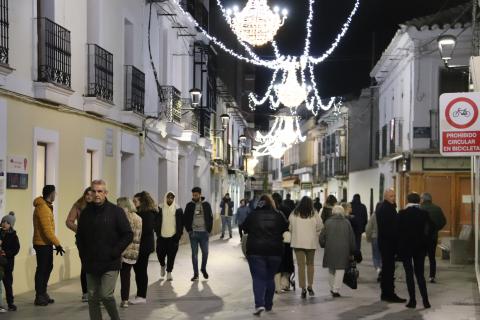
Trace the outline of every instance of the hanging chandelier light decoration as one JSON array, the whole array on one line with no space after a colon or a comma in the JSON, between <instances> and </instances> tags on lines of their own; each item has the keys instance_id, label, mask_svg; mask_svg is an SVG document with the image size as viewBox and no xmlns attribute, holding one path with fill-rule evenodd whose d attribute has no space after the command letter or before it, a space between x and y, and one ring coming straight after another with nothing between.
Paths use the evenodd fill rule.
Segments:
<instances>
[{"instance_id":1,"label":"hanging chandelier light decoration","mask_svg":"<svg viewBox=\"0 0 480 320\"><path fill-rule=\"evenodd\" d=\"M270 155L274 158L278 159L282 157L286 150L296 143L305 141L306 137L302 135L297 116L277 116L269 132L265 135L258 131L256 132L255 140L258 144L253 154L255 158L262 156Z\"/></svg>"},{"instance_id":2,"label":"hanging chandelier light decoration","mask_svg":"<svg viewBox=\"0 0 480 320\"><path fill-rule=\"evenodd\" d=\"M268 5L266 0L249 0L243 10L239 11L237 5L232 9L227 9L226 12L228 18L227 21L230 25L233 31L241 41L243 41L253 46L262 46L272 41L279 29L283 25L288 14L287 10L284 8L280 14L280 8L276 7L272 11Z\"/></svg>"},{"instance_id":3,"label":"hanging chandelier light decoration","mask_svg":"<svg viewBox=\"0 0 480 320\"><path fill-rule=\"evenodd\" d=\"M275 93L280 103L289 108L296 108L307 99L308 91L304 83L300 84L297 78L297 71L298 67L297 63L292 63L285 72L286 75L285 80L282 84L275 86Z\"/></svg>"}]
</instances>

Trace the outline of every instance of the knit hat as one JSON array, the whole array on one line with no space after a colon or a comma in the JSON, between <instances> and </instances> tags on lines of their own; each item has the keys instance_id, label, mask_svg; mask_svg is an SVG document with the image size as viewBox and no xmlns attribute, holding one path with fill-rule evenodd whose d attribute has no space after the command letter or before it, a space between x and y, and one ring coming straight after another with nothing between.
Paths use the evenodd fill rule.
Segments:
<instances>
[{"instance_id":1,"label":"knit hat","mask_svg":"<svg viewBox=\"0 0 480 320\"><path fill-rule=\"evenodd\" d=\"M13 211L10 211L9 214L2 217L1 223L7 222L5 223L7 223L13 228L15 224L16 219L15 214Z\"/></svg>"},{"instance_id":2,"label":"knit hat","mask_svg":"<svg viewBox=\"0 0 480 320\"><path fill-rule=\"evenodd\" d=\"M55 192L55 186L53 185L45 185L42 191L42 194L43 198L47 198L51 193Z\"/></svg>"}]
</instances>

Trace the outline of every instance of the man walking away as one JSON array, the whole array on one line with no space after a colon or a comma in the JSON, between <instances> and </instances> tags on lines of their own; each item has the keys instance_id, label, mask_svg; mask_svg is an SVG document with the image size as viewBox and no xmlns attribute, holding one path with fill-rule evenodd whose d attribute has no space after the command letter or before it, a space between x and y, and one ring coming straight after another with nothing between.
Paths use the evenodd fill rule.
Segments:
<instances>
[{"instance_id":1,"label":"man walking away","mask_svg":"<svg viewBox=\"0 0 480 320\"><path fill-rule=\"evenodd\" d=\"M205 279L209 278L206 268L208 257L208 253L209 235L212 229L213 223L213 216L211 207L209 203L205 201L202 201L201 188L195 186L192 190L192 201L187 204L184 213L184 222L185 228L189 234L192 253L192 261L194 274L190 281L196 281L199 279L198 266L198 247L200 247L202 254L201 270L202 274Z\"/></svg>"},{"instance_id":2,"label":"man walking away","mask_svg":"<svg viewBox=\"0 0 480 320\"><path fill-rule=\"evenodd\" d=\"M398 236L397 215L394 190L390 188L384 191L384 200L377 208L376 214L378 233L378 243L382 259L381 295L381 300L392 303L403 303L407 300L399 297L395 294L394 282L395 256L397 252Z\"/></svg>"},{"instance_id":3,"label":"man walking away","mask_svg":"<svg viewBox=\"0 0 480 320\"><path fill-rule=\"evenodd\" d=\"M412 193L407 196L408 203L405 209L399 211L398 218L399 246L399 255L402 260L405 271L407 285L409 296L409 301L406 307L415 309L416 305L414 276L415 275L425 308L430 308L430 304L428 298L426 283L424 275L424 262L427 250L428 234L426 231L428 228L429 220L427 211L420 209L420 196L416 193Z\"/></svg>"},{"instance_id":4,"label":"man walking away","mask_svg":"<svg viewBox=\"0 0 480 320\"><path fill-rule=\"evenodd\" d=\"M221 212L222 227L222 231L220 239L223 239L225 234L226 228L228 227L229 234L229 238L232 238L232 222L233 210L234 204L230 197L229 193L226 193L220 204Z\"/></svg>"},{"instance_id":5,"label":"man walking away","mask_svg":"<svg viewBox=\"0 0 480 320\"><path fill-rule=\"evenodd\" d=\"M442 209L438 206L432 203L432 197L430 193L423 193L421 196L421 208L427 211L432 229L430 233L431 237L428 239L427 248L427 252L429 260L430 268L430 272L429 274L431 283L435 283L436 279L436 259L435 254L438 241L438 232L445 227L446 223L446 219Z\"/></svg>"},{"instance_id":6,"label":"man walking away","mask_svg":"<svg viewBox=\"0 0 480 320\"><path fill-rule=\"evenodd\" d=\"M240 202L240 206L237 210L237 212L235 216L235 221L238 226L239 233L240 235L240 239L242 239L244 231L242 226L247 217L250 213L251 212L250 208L246 205L246 201L247 200L243 199Z\"/></svg>"},{"instance_id":7,"label":"man walking away","mask_svg":"<svg viewBox=\"0 0 480 320\"><path fill-rule=\"evenodd\" d=\"M365 205L361 203L360 196L359 194L355 194L351 202L352 214L354 217L356 228L355 233L356 247L356 251L360 253L361 251L361 241L362 235L365 231L368 220L368 216L367 209Z\"/></svg>"},{"instance_id":8,"label":"man walking away","mask_svg":"<svg viewBox=\"0 0 480 320\"><path fill-rule=\"evenodd\" d=\"M286 194L286 198L283 202L283 204L288 210L290 214L293 210L294 210L296 206L294 201L291 198L291 194L287 193L289 194Z\"/></svg>"},{"instance_id":9,"label":"man walking away","mask_svg":"<svg viewBox=\"0 0 480 320\"><path fill-rule=\"evenodd\" d=\"M55 226L53 212L53 203L55 199L56 193L54 185L46 185L42 191L42 196L35 199L33 203L35 209L33 215L33 223L34 229L33 240L33 244L36 254L37 266L35 276L35 287L36 295L34 304L38 306L46 306L54 302L47 293L47 287L50 275L53 268L53 250L52 246L54 246L57 253L63 256L65 252L55 234Z\"/></svg>"},{"instance_id":10,"label":"man walking away","mask_svg":"<svg viewBox=\"0 0 480 320\"><path fill-rule=\"evenodd\" d=\"M82 262L87 276L89 314L91 320L102 320L100 300L103 304L111 319L116 320L120 319L114 296L114 290L122 263L121 256L123 252L133 240L133 232L123 209L109 202L106 197L108 193L105 182L101 180L94 180L91 185L94 196L93 203L88 204L81 214L78 223L77 236L77 244Z\"/></svg>"}]
</instances>

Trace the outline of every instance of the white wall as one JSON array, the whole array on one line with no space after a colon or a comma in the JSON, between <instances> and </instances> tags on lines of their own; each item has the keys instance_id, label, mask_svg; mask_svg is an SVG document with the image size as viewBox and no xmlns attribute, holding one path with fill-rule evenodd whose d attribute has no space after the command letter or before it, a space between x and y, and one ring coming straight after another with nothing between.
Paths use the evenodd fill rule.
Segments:
<instances>
[{"instance_id":1,"label":"white wall","mask_svg":"<svg viewBox=\"0 0 480 320\"><path fill-rule=\"evenodd\" d=\"M378 169L370 169L368 170L352 172L349 174L348 187L348 199L350 202L354 194L359 194L361 198L362 203L366 205L368 212L370 209L370 189L373 188L373 199L374 209L376 204L379 200L379 192L380 174Z\"/></svg>"}]
</instances>

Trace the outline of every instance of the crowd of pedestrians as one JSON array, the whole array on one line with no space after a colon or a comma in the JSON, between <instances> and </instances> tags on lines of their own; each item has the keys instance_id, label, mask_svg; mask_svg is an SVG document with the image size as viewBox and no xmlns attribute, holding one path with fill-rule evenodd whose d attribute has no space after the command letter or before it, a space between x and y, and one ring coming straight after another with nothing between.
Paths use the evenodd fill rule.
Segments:
<instances>
[{"instance_id":1,"label":"crowd of pedestrians","mask_svg":"<svg viewBox=\"0 0 480 320\"><path fill-rule=\"evenodd\" d=\"M433 204L431 194L408 194L405 208L397 212L394 189L386 189L383 199L370 217L358 194L354 195L352 201L339 203L334 195L329 195L322 206L318 198L314 200L306 196L295 203L287 193L285 201L280 194L264 195L249 202L242 198L234 216L235 205L227 192L219 205L222 224L221 240L227 231L232 239L232 218L238 226L252 278L255 308L254 315L272 310L274 295L295 289L297 276L302 300L314 295L315 252L319 244L324 250L322 267L328 269L330 293L335 298L339 298L346 268L362 261L361 246L362 234L366 232L366 240L371 243L373 262L380 284L380 300L392 303L406 303L395 292L395 264L400 261L405 271L409 300L405 307L416 308L415 279L416 277L424 308L430 308L424 266L426 255L430 261L429 281L433 284L436 280L435 251L439 232L447 223L441 208ZM147 191L138 192L132 199L121 197L113 204L107 199L108 191L104 180L94 180L73 205L66 220L66 226L74 232L81 262L81 275L82 301L88 302L90 319L102 319L101 303L112 319L120 319L113 292L119 275L121 286L121 307L126 308L131 304L146 304L147 300L149 257L155 250L160 264L160 277L172 282L172 274L180 240L185 229L190 240L193 275L191 281L199 280L200 273L205 280L209 278L207 267L209 248L209 238L213 225L212 206L205 200L199 187L192 188L192 201L182 210L175 201L175 193L168 191L158 206ZM35 274L35 306L46 306L55 302L46 291L53 266L53 249L58 256L66 253L55 233L53 206L56 195L55 185L45 185L41 196L34 200L33 227L33 245L36 252L37 266ZM15 229L15 214L11 212L1 219L0 242L0 279L4 285L8 309L0 307L0 312L17 311L12 290L14 261L21 247ZM137 291L134 297L130 299L130 280L133 268ZM202 255L199 269L198 248ZM294 253L297 265L295 273Z\"/></svg>"}]
</instances>

